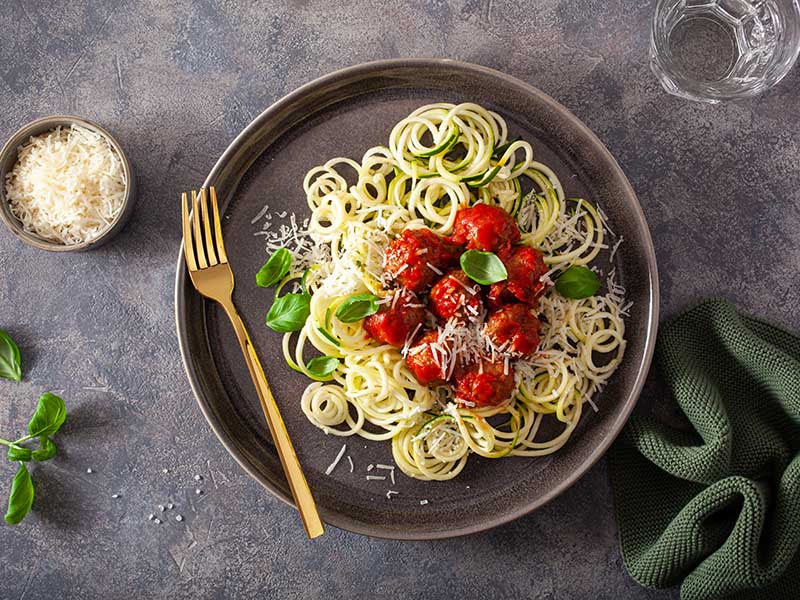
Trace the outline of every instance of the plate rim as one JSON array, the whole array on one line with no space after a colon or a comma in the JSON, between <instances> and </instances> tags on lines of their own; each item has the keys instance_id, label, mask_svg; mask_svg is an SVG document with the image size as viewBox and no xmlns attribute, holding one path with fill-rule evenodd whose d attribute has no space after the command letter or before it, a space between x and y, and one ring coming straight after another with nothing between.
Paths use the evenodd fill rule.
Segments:
<instances>
[{"instance_id":1,"label":"plate rim","mask_svg":"<svg viewBox=\"0 0 800 600\"><path fill-rule=\"evenodd\" d=\"M319 507L325 523L358 534L381 539L418 541L453 538L482 532L516 520L544 506L576 483L603 457L621 432L637 403L652 363L659 322L660 298L657 261L651 233L636 193L618 162L598 136L566 107L536 87L515 77L489 67L446 58L396 58L372 61L342 68L312 80L294 89L269 105L234 137L217 160L203 183L204 188L212 185L230 159L250 137L256 131L275 114L313 89L361 74L404 68L440 68L451 67L503 80L544 102L571 122L612 166L626 193L633 201L633 216L644 235L644 252L646 261L650 302L647 308L643 359L639 365L632 385L610 428L610 432L583 462L549 492L531 503L484 522L451 529L428 532L408 532L377 525L364 525L342 514ZM187 337L186 301L183 293L187 288L183 240L181 240L177 261L174 294L176 327L182 364L194 396L207 422L223 447L247 474L285 504L295 508L293 499L256 471L239 451L211 413L208 399L202 393L196 367L193 363ZM202 310L205 319L205 301Z\"/></svg>"}]
</instances>

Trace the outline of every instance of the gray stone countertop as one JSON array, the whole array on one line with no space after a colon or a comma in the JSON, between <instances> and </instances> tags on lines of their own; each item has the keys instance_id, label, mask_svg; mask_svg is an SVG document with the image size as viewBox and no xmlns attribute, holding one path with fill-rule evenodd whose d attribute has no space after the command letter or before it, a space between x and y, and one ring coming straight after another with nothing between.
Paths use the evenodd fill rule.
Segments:
<instances>
[{"instance_id":1,"label":"gray stone countertop","mask_svg":"<svg viewBox=\"0 0 800 600\"><path fill-rule=\"evenodd\" d=\"M116 134L134 163L140 186L138 205L130 224L110 246L77 256L34 251L0 230L0 327L9 330L21 346L27 372L23 384L0 383L0 435L6 438L23 429L39 395L47 389L61 393L70 407L69 421L58 437L59 457L34 469L38 497L32 514L18 527L0 526L0 597L27 600L39 598L373 598L675 598L678 592L645 590L624 574L604 460L564 495L533 515L485 534L430 544L371 540L334 529L313 543L304 539L296 514L253 482L222 449L198 409L182 370L173 317L173 281L179 238L178 191L198 187L228 142L266 106L301 84L343 66L387 57L444 56L494 67L539 87L574 111L608 146L632 181L652 229L661 274L663 319L712 294L731 298L745 310L800 330L800 98L797 68L776 89L752 101L706 107L665 95L648 69L648 28L654 2L619 0L476 0L413 2L263 2L205 0L201 2L39 2L9 0L0 12L0 138L37 116L70 112L98 121ZM14 466L1 461L0 495L7 496ZM158 527L146 518L170 502L175 505Z\"/></svg>"}]
</instances>

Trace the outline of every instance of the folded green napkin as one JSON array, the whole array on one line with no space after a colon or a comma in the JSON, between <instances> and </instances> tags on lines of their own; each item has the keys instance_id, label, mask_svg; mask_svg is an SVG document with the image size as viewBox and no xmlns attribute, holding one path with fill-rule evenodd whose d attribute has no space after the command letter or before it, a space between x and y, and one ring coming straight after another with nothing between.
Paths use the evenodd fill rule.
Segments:
<instances>
[{"instance_id":1,"label":"folded green napkin","mask_svg":"<svg viewBox=\"0 0 800 600\"><path fill-rule=\"evenodd\" d=\"M790 600L800 598L800 338L775 326L737 313L731 303L711 299L683 314L660 330L656 352L659 368L685 418L670 426L664 420L638 416L633 417L609 455L623 558L630 575L643 586L667 587L681 582L681 600L721 598Z\"/></svg>"}]
</instances>

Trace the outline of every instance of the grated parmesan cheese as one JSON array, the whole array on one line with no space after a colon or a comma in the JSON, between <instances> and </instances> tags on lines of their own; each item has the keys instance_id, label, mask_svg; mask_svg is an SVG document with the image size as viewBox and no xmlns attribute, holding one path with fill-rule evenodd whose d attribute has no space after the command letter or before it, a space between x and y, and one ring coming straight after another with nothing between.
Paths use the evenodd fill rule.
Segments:
<instances>
[{"instance_id":1,"label":"grated parmesan cheese","mask_svg":"<svg viewBox=\"0 0 800 600\"><path fill-rule=\"evenodd\" d=\"M426 264L433 272L439 276L443 276L443 271L442 271L433 265L429 262L426 262Z\"/></svg>"},{"instance_id":2,"label":"grated parmesan cheese","mask_svg":"<svg viewBox=\"0 0 800 600\"><path fill-rule=\"evenodd\" d=\"M337 455L333 462L329 465L325 472L325 475L328 476L330 475L339 463L343 456L346 450L346 444L344 444Z\"/></svg>"},{"instance_id":3,"label":"grated parmesan cheese","mask_svg":"<svg viewBox=\"0 0 800 600\"><path fill-rule=\"evenodd\" d=\"M120 213L127 187L122 161L105 137L88 129L74 125L68 129L59 127L49 132L33 137L19 149L17 161L12 171L6 176L5 187L11 211L27 231L45 239L69 245L90 241L100 236Z\"/></svg>"},{"instance_id":4,"label":"grated parmesan cheese","mask_svg":"<svg viewBox=\"0 0 800 600\"><path fill-rule=\"evenodd\" d=\"M612 248L609 258L609 263L613 264L614 262L615 256L620 246L623 242L624 241L624 237L620 236L620 237L616 242Z\"/></svg>"}]
</instances>

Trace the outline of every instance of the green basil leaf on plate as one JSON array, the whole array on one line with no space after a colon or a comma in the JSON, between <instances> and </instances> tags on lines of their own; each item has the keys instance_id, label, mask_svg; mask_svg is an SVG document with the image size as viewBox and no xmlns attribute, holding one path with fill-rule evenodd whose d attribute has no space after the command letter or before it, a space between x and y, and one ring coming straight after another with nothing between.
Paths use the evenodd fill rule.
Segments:
<instances>
[{"instance_id":1,"label":"green basil leaf on plate","mask_svg":"<svg viewBox=\"0 0 800 600\"><path fill-rule=\"evenodd\" d=\"M4 378L19 381L22 379L21 361L19 348L7 332L0 330L0 378Z\"/></svg>"},{"instance_id":2,"label":"green basil leaf on plate","mask_svg":"<svg viewBox=\"0 0 800 600\"><path fill-rule=\"evenodd\" d=\"M348 323L355 322L378 312L380 306L378 303L380 298L372 294L366 293L352 296L345 301L336 311L336 317L342 322Z\"/></svg>"},{"instance_id":3,"label":"green basil leaf on plate","mask_svg":"<svg viewBox=\"0 0 800 600\"><path fill-rule=\"evenodd\" d=\"M42 462L53 458L56 454L57 450L56 446L52 440L46 436L42 436L40 439L41 448L32 452L32 457L35 461Z\"/></svg>"},{"instance_id":4,"label":"green basil leaf on plate","mask_svg":"<svg viewBox=\"0 0 800 600\"><path fill-rule=\"evenodd\" d=\"M10 461L27 461L31 460L32 456L32 451L28 448L17 446L9 446L7 456Z\"/></svg>"},{"instance_id":5,"label":"green basil leaf on plate","mask_svg":"<svg viewBox=\"0 0 800 600\"><path fill-rule=\"evenodd\" d=\"M275 331L283 333L297 331L301 329L305 323L310 313L310 295L303 293L290 293L281 297L276 298L266 317L266 325Z\"/></svg>"},{"instance_id":6,"label":"green basil leaf on plate","mask_svg":"<svg viewBox=\"0 0 800 600\"><path fill-rule=\"evenodd\" d=\"M281 248L272 254L256 275L256 282L259 287L267 288L277 283L287 275L291 267L292 257L290 252L286 248Z\"/></svg>"},{"instance_id":7,"label":"green basil leaf on plate","mask_svg":"<svg viewBox=\"0 0 800 600\"><path fill-rule=\"evenodd\" d=\"M319 356L310 360L306 366L307 370L314 376L320 378L327 377L336 370L340 363L339 359L331 356Z\"/></svg>"},{"instance_id":8,"label":"green basil leaf on plate","mask_svg":"<svg viewBox=\"0 0 800 600\"><path fill-rule=\"evenodd\" d=\"M9 524L17 524L26 516L32 505L34 498L34 486L29 473L24 463L20 463L19 468L14 478L8 502L8 509L4 520Z\"/></svg>"},{"instance_id":9,"label":"green basil leaf on plate","mask_svg":"<svg viewBox=\"0 0 800 600\"><path fill-rule=\"evenodd\" d=\"M555 283L556 290L563 296L573 299L582 299L592 296L600 289L601 285L600 279L595 272L584 266L578 265L574 265L570 267L559 276Z\"/></svg>"},{"instance_id":10,"label":"green basil leaf on plate","mask_svg":"<svg viewBox=\"0 0 800 600\"><path fill-rule=\"evenodd\" d=\"M462 270L474 281L483 285L488 285L502 281L507 279L508 275L506 268L500 259L493 253L474 250L468 250L461 255L460 262Z\"/></svg>"},{"instance_id":11,"label":"green basil leaf on plate","mask_svg":"<svg viewBox=\"0 0 800 600\"><path fill-rule=\"evenodd\" d=\"M28 428L29 434L34 437L43 436L49 436L55 434L61 427L65 421L67 414L65 404L61 398L51 393L45 393L40 398L36 410L29 423Z\"/></svg>"}]
</instances>

